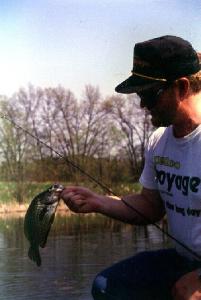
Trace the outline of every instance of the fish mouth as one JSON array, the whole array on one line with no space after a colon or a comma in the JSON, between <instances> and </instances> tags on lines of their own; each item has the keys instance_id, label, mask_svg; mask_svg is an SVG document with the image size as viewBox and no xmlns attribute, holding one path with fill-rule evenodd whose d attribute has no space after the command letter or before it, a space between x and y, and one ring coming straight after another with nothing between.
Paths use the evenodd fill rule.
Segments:
<instances>
[{"instance_id":1,"label":"fish mouth","mask_svg":"<svg viewBox=\"0 0 201 300\"><path fill-rule=\"evenodd\" d=\"M64 187L63 185L59 184L55 184L48 190L51 192L59 193L63 191Z\"/></svg>"},{"instance_id":2,"label":"fish mouth","mask_svg":"<svg viewBox=\"0 0 201 300\"><path fill-rule=\"evenodd\" d=\"M48 200L47 198L44 204L47 205L53 205L59 202L60 198L60 196L59 198L61 192L62 192L64 188L65 187L60 184L55 184L51 186L48 190L49 194L50 192L50 197L48 197Z\"/></svg>"}]
</instances>

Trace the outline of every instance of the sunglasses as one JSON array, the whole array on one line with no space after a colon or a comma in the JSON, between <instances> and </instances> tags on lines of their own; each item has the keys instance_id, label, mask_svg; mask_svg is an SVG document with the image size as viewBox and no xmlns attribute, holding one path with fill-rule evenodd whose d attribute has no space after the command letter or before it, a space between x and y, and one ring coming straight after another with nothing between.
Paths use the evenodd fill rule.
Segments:
<instances>
[{"instance_id":1,"label":"sunglasses","mask_svg":"<svg viewBox=\"0 0 201 300\"><path fill-rule=\"evenodd\" d=\"M145 106L150 110L154 108L158 102L159 99L161 95L168 87L167 84L166 86L155 88L148 89L137 93L143 103L144 107Z\"/></svg>"}]
</instances>

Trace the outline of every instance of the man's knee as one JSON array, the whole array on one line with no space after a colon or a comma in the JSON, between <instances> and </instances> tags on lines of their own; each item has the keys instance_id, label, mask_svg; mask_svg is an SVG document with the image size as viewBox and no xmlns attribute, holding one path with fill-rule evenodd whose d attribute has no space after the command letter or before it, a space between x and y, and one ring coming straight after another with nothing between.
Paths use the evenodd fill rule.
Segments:
<instances>
[{"instance_id":1,"label":"man's knee","mask_svg":"<svg viewBox=\"0 0 201 300\"><path fill-rule=\"evenodd\" d=\"M98 274L94 280L92 287L92 294L94 298L94 299L98 300L100 299L104 299L105 293L106 295L107 282L107 278L100 274L99 276Z\"/></svg>"}]
</instances>

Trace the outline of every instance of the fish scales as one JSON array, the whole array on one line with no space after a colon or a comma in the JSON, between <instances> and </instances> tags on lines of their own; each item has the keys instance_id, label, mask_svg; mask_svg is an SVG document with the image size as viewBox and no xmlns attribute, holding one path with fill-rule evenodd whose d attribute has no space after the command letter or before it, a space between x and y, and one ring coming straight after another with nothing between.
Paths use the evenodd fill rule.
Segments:
<instances>
[{"instance_id":1,"label":"fish scales","mask_svg":"<svg viewBox=\"0 0 201 300\"><path fill-rule=\"evenodd\" d=\"M55 184L50 187L36 196L34 198L31 202L26 213L24 221L24 232L26 237L30 243L30 247L28 253L29 258L35 262L39 267L41 264L41 258L39 250L39 246L43 248L46 244L49 232L52 224L54 220L56 209L58 205L59 201L59 196L64 187L59 184Z\"/></svg>"}]
</instances>

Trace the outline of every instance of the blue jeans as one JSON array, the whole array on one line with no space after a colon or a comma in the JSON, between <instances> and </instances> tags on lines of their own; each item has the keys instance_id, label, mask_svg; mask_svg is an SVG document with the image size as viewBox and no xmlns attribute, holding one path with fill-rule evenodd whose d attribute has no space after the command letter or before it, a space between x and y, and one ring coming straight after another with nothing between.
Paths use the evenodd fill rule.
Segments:
<instances>
[{"instance_id":1,"label":"blue jeans","mask_svg":"<svg viewBox=\"0 0 201 300\"><path fill-rule=\"evenodd\" d=\"M161 249L163 250L148 251L140 253L132 257L117 263L97 275L93 283L92 290L92 295L95 300L168 300L172 299L171 290L175 282L183 275L201 266L201 262L193 262L177 254L176 249Z\"/></svg>"}]
</instances>

